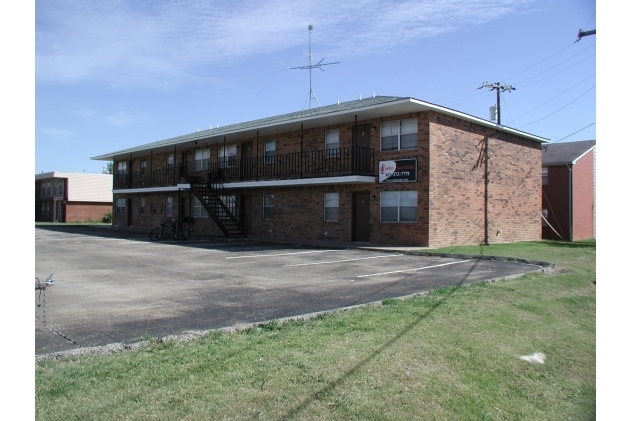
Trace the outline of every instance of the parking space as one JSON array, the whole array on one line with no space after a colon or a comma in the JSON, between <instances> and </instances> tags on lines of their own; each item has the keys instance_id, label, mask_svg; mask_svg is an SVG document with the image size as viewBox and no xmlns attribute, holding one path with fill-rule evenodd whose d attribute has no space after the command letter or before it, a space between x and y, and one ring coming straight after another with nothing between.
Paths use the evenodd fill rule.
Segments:
<instances>
[{"instance_id":1,"label":"parking space","mask_svg":"<svg viewBox=\"0 0 631 421\"><path fill-rule=\"evenodd\" d=\"M400 253L336 247L320 248L292 245L268 244L246 240L224 241L150 242L147 235L134 236L109 230L73 230L36 228L36 274L41 280L53 271L56 284L46 292L46 322L83 347L133 341L146 336L157 337L182 333L189 330L205 330L329 310L412 294L449 285L463 284L538 270L537 266L486 260L412 256ZM74 344L43 326L43 307L36 307L36 355L76 348ZM35 302L42 300L36 291Z\"/></svg>"}]
</instances>

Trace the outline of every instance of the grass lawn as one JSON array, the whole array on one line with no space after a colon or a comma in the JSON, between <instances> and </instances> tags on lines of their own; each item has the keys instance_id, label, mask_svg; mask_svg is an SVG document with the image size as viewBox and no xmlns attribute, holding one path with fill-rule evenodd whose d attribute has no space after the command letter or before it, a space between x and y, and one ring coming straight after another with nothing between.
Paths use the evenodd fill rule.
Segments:
<instances>
[{"instance_id":1,"label":"grass lawn","mask_svg":"<svg viewBox=\"0 0 631 421\"><path fill-rule=\"evenodd\" d=\"M386 300L380 305L329 314L307 321L268 324L233 333L213 333L187 343L157 342L139 350L111 355L93 355L36 363L36 416L38 420L202 420L214 419L311 420L594 420L596 416L596 241L569 243L543 241L502 245L441 249L440 252L505 256L552 262L558 267L552 272L531 274L515 279L433 291L428 294L404 300ZM519 357L541 351L547 357L544 364L528 363Z\"/></svg>"}]
</instances>

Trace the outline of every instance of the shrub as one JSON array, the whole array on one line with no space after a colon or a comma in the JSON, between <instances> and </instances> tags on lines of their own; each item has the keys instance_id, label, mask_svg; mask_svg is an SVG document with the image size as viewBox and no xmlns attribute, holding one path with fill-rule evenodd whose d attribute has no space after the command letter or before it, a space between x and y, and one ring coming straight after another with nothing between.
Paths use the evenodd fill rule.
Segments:
<instances>
[{"instance_id":1,"label":"shrub","mask_svg":"<svg viewBox=\"0 0 631 421\"><path fill-rule=\"evenodd\" d=\"M112 223L113 215L112 217L112 212L107 212L103 218L102 217L102 222L105 223Z\"/></svg>"}]
</instances>

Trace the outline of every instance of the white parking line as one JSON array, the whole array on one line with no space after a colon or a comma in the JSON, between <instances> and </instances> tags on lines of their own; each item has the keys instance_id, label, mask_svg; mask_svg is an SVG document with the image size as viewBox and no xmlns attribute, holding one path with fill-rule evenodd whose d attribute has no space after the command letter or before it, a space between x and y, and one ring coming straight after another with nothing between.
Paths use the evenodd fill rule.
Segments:
<instances>
[{"instance_id":1,"label":"white parking line","mask_svg":"<svg viewBox=\"0 0 631 421\"><path fill-rule=\"evenodd\" d=\"M362 275L358 275L357 278L376 276L383 275L398 273L417 271L432 268L450 265L467 262L471 260L464 260L462 261L452 262L441 264L423 267L419 268L411 269L396 271L386 272L371 274Z\"/></svg>"},{"instance_id":2,"label":"white parking line","mask_svg":"<svg viewBox=\"0 0 631 421\"><path fill-rule=\"evenodd\" d=\"M315 253L330 252L341 251L345 251L343 250L317 250L315 251L307 251L301 252L285 253L275 254L253 255L240 256L228 257L224 258L227 259L235 259L248 258L267 257L271 257L291 255L302 254Z\"/></svg>"},{"instance_id":3,"label":"white parking line","mask_svg":"<svg viewBox=\"0 0 631 421\"><path fill-rule=\"evenodd\" d=\"M384 255L369 257L342 260L334 261L321 262L307 263L302 264L286 265L283 267L293 267L302 266L313 265L328 264L345 262L361 260L372 259L390 257L394 257L401 256L403 255L394 254L396 255Z\"/></svg>"}]
</instances>

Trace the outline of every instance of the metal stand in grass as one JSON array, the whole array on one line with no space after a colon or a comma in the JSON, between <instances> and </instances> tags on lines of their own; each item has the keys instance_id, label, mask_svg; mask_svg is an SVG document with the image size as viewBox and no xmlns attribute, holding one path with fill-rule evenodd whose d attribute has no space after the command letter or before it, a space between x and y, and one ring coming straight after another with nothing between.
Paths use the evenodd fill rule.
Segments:
<instances>
[{"instance_id":1,"label":"metal stand in grass","mask_svg":"<svg viewBox=\"0 0 631 421\"><path fill-rule=\"evenodd\" d=\"M177 220L170 218L160 223L160 227L154 228L150 233L150 238L153 242L161 239L165 239L182 240L186 239L182 228L178 229L178 225Z\"/></svg>"},{"instance_id":2,"label":"metal stand in grass","mask_svg":"<svg viewBox=\"0 0 631 421\"><path fill-rule=\"evenodd\" d=\"M49 286L55 285L54 279L52 279L53 273L50 274L43 283L38 279L40 278L35 277L35 291L40 290L39 301L37 307L43 307L43 317L42 321L45 327L54 333L69 341L78 346L81 347L78 343L61 332L48 324L47 319L47 307L46 294Z\"/></svg>"}]
</instances>

